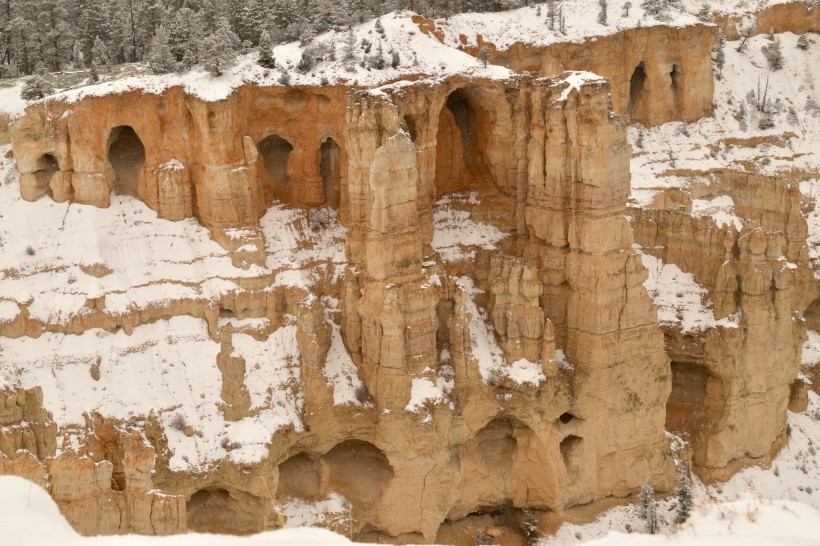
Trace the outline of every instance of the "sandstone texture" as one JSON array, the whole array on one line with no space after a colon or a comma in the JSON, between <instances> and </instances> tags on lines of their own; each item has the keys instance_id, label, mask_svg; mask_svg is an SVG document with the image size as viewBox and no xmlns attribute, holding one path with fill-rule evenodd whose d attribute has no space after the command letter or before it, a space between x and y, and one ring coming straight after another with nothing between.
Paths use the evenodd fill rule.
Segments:
<instances>
[{"instance_id":1,"label":"sandstone texture","mask_svg":"<svg viewBox=\"0 0 820 546\"><path fill-rule=\"evenodd\" d=\"M712 112L714 26L633 28L593 41L495 51L496 61L524 73L504 78L454 76L384 85L378 88L242 85L224 100L208 102L175 86L159 94L142 91L35 103L10 131L23 206L49 206L18 266L3 268L0 326L0 470L45 485L71 523L83 534L169 534L190 531L249 534L304 521L306 507L326 506L322 525L366 541L473 543L476 518L493 515L561 518L575 507L633 495L647 482L660 492L673 491L677 464L686 461L705 482L724 479L746 465L767 463L787 439L786 410L805 408L806 388L797 381L806 326L820 316L802 183L814 174L764 175L753 169L668 169L657 175L687 180L681 186L653 188L651 198L637 204L629 168L644 152L632 147L628 122L694 121ZM657 278L671 264L699 290L696 305L708 309L708 320L691 327L681 309L662 300ZM701 201L730 197L740 225L720 224L698 213Z\"/></svg>"}]
</instances>

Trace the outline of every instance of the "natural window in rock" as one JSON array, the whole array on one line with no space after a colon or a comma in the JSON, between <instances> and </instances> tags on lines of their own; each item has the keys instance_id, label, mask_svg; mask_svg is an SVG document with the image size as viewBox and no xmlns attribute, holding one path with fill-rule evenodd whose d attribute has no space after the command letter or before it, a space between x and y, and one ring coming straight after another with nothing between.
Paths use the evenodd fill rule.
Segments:
<instances>
[{"instance_id":1,"label":"natural window in rock","mask_svg":"<svg viewBox=\"0 0 820 546\"><path fill-rule=\"evenodd\" d=\"M274 198L284 202L292 202L292 197L290 182L288 175L288 159L294 148L288 141L277 135L271 135L261 141L257 147L264 165L264 169L258 169L260 181L260 190L262 191L265 203L271 203Z\"/></svg>"},{"instance_id":2,"label":"natural window in rock","mask_svg":"<svg viewBox=\"0 0 820 546\"><path fill-rule=\"evenodd\" d=\"M723 381L702 365L672 361L671 365L672 379L672 390L666 406L666 429L677 434L686 434L697 451L698 446L723 417L725 402Z\"/></svg>"},{"instance_id":3,"label":"natural window in rock","mask_svg":"<svg viewBox=\"0 0 820 546\"><path fill-rule=\"evenodd\" d=\"M321 146L320 153L320 169L324 185L325 205L338 209L340 202L340 180L341 150L337 143L331 138L327 138Z\"/></svg>"},{"instance_id":4,"label":"natural window in rock","mask_svg":"<svg viewBox=\"0 0 820 546\"><path fill-rule=\"evenodd\" d=\"M338 492L344 496L352 503L354 511L360 512L367 518L378 502L385 488L394 475L392 467L384 453L371 443L357 440L351 440L339 444L323 456L323 460L327 465L329 473L329 484L330 490Z\"/></svg>"},{"instance_id":5,"label":"natural window in rock","mask_svg":"<svg viewBox=\"0 0 820 546\"><path fill-rule=\"evenodd\" d=\"M138 196L138 178L145 161L145 149L142 142L134 130L129 125L113 128L109 136L108 159L115 176L112 187L113 194L122 195Z\"/></svg>"},{"instance_id":6,"label":"natural window in rock","mask_svg":"<svg viewBox=\"0 0 820 546\"><path fill-rule=\"evenodd\" d=\"M439 115L438 129L436 145L436 169L435 184L437 197L450 193L469 190L496 189L492 181L492 176L486 164L479 137L479 126L483 124L485 133L490 120L484 119L486 115L476 106L474 97L470 90L460 88L449 95Z\"/></svg>"},{"instance_id":7,"label":"natural window in rock","mask_svg":"<svg viewBox=\"0 0 820 546\"><path fill-rule=\"evenodd\" d=\"M560 444L560 450L563 462L570 476L576 475L580 468L580 460L583 441L579 436L569 435L562 440Z\"/></svg>"},{"instance_id":8,"label":"natural window in rock","mask_svg":"<svg viewBox=\"0 0 820 546\"><path fill-rule=\"evenodd\" d=\"M327 474L327 466L319 457L313 458L304 453L300 453L279 464L279 484L276 495L283 501L288 498L293 497L312 500L320 500L324 495L323 482L326 482Z\"/></svg>"},{"instance_id":9,"label":"natural window in rock","mask_svg":"<svg viewBox=\"0 0 820 546\"><path fill-rule=\"evenodd\" d=\"M263 500L248 493L233 491L218 487L208 487L193 494L186 504L188 530L195 532L244 535L258 533L264 529L266 504Z\"/></svg>"},{"instance_id":10,"label":"natural window in rock","mask_svg":"<svg viewBox=\"0 0 820 546\"><path fill-rule=\"evenodd\" d=\"M412 141L415 143L417 138L416 125L413 117L409 115L404 115L404 124L409 135Z\"/></svg>"},{"instance_id":11,"label":"natural window in rock","mask_svg":"<svg viewBox=\"0 0 820 546\"><path fill-rule=\"evenodd\" d=\"M644 62L641 62L635 69L630 81L630 98L627 113L634 120L639 120L644 113L642 109L643 108L646 78L647 78Z\"/></svg>"},{"instance_id":12,"label":"natural window in rock","mask_svg":"<svg viewBox=\"0 0 820 546\"><path fill-rule=\"evenodd\" d=\"M50 185L52 178L59 170L59 166L58 162L54 156L50 154L44 154L38 161L37 168L39 169L35 172L38 186L43 189L43 192L53 198L53 192Z\"/></svg>"},{"instance_id":13,"label":"natural window in rock","mask_svg":"<svg viewBox=\"0 0 820 546\"><path fill-rule=\"evenodd\" d=\"M682 74L677 64L674 64L670 74L671 88L673 96L673 106L677 112L680 108L682 90Z\"/></svg>"},{"instance_id":14,"label":"natural window in rock","mask_svg":"<svg viewBox=\"0 0 820 546\"><path fill-rule=\"evenodd\" d=\"M559 421L563 424L567 424L572 421L575 417L570 413L569 412L565 412L559 417Z\"/></svg>"}]
</instances>

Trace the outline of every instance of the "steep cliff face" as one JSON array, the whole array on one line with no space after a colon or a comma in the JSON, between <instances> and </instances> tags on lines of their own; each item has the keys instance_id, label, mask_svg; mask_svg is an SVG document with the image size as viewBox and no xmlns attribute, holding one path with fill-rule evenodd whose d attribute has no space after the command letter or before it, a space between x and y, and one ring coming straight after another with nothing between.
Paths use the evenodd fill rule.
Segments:
<instances>
[{"instance_id":1,"label":"steep cliff face","mask_svg":"<svg viewBox=\"0 0 820 546\"><path fill-rule=\"evenodd\" d=\"M632 121L655 126L670 121L694 121L712 112L713 72L710 53L714 44L716 29L710 26L693 26L682 28L657 26L626 30L617 34L588 39L580 43L564 42L545 47L536 47L518 43L506 50L495 52L498 62L519 71L539 71L547 75L559 74L565 70L587 70L611 80L614 111Z\"/></svg>"},{"instance_id":2,"label":"steep cliff face","mask_svg":"<svg viewBox=\"0 0 820 546\"><path fill-rule=\"evenodd\" d=\"M293 426L274 431L253 457L227 436L206 467L179 459L182 447L204 433L195 420L176 409L141 427L157 455L153 486L186 501L186 511L154 530L168 533L184 523L189 529L249 532L279 525L271 515L296 498L317 501L334 492L347 499L354 531L434 539L445 521L457 521L474 512L507 505L557 511L603 497L625 495L648 480L662 490L670 487L673 463L664 434L664 407L671 381L652 304L642 284L647 274L630 248L631 234L623 215L629 180L625 126L611 115L607 81L577 72L563 80L522 77L506 81L451 79L436 86L408 85L332 98L317 89L243 89L223 103L205 104L175 90L163 96L131 94L36 106L14 131L23 195L30 199L43 195L103 206L130 180L131 194L169 218L195 214L232 253L238 251L221 236L242 227L259 238L271 235L257 219L272 197L301 206L335 205L348 232L344 243L346 262L325 278L319 261L306 263L325 280L299 288L276 287L281 270L272 265L270 250L260 264L274 270L246 269L239 288L221 296L171 297L159 309L134 302L125 319L108 308L113 300L97 297L99 311L58 322L39 321L35 329L85 335L90 327L116 328L121 323L139 337L151 321L187 312L206 319L220 385L215 405L227 424L253 420L265 382L254 370L268 363L249 349L254 343L293 344ZM441 240L436 224L458 218L493 234L487 241ZM121 532L127 528L102 523L93 528L58 490L50 473L53 493L77 526L86 532ZM245 317L268 316L264 330L250 330L217 316L223 308ZM34 317L20 316L6 334L23 336ZM90 366L105 383L117 359ZM278 107L265 123L257 113L266 103ZM86 438L81 449L110 461ZM39 168L47 155L58 163L51 172ZM292 148L264 139L283 134ZM324 151L323 140L330 135L338 150ZM84 425L98 438L103 422ZM502 255L487 253L488 241L497 243ZM260 175L262 154L271 166Z\"/></svg>"}]
</instances>

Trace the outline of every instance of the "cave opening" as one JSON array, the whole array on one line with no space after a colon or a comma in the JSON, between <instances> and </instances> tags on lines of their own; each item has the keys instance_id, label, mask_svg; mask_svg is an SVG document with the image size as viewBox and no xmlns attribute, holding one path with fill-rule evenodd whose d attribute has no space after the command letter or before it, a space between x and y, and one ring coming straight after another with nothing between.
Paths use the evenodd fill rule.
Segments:
<instances>
[{"instance_id":1,"label":"cave opening","mask_svg":"<svg viewBox=\"0 0 820 546\"><path fill-rule=\"evenodd\" d=\"M701 364L671 361L672 389L666 407L666 430L688 438L695 449L695 459L698 459L698 448L703 448L705 439L723 417L725 407L724 388L723 380Z\"/></svg>"},{"instance_id":2,"label":"cave opening","mask_svg":"<svg viewBox=\"0 0 820 546\"><path fill-rule=\"evenodd\" d=\"M338 444L322 456L302 452L290 457L279 465L279 484L276 495L282 501L291 498L310 500L319 500L324 498L331 492L335 492L343 496L350 502L355 520L362 526L375 519L375 510L386 488L394 476L394 471L384 452L371 443L360 440L348 440Z\"/></svg>"},{"instance_id":3,"label":"cave opening","mask_svg":"<svg viewBox=\"0 0 820 546\"><path fill-rule=\"evenodd\" d=\"M325 205L338 209L340 204L341 191L340 186L341 176L340 172L341 162L341 149L332 137L328 137L322 144L320 148L320 170L323 181L325 201Z\"/></svg>"},{"instance_id":4,"label":"cave opening","mask_svg":"<svg viewBox=\"0 0 820 546\"><path fill-rule=\"evenodd\" d=\"M568 412L565 412L559 416L559 421L563 424L567 424L571 422L575 417L572 413Z\"/></svg>"},{"instance_id":5,"label":"cave opening","mask_svg":"<svg viewBox=\"0 0 820 546\"><path fill-rule=\"evenodd\" d=\"M519 457L519 447L533 442L533 433L527 426L520 422L507 417L497 417L489 422L464 444L460 459L462 482L459 501L453 506L447 517L453 521L477 511L490 511L513 503L516 496L514 485L518 479L522 478L526 481L526 470L521 471Z\"/></svg>"},{"instance_id":6,"label":"cave opening","mask_svg":"<svg viewBox=\"0 0 820 546\"><path fill-rule=\"evenodd\" d=\"M634 120L639 119L643 114L643 108L645 89L645 84L647 77L645 64L642 60L634 70L630 80L630 89L629 104L627 110L627 114Z\"/></svg>"},{"instance_id":7,"label":"cave opening","mask_svg":"<svg viewBox=\"0 0 820 546\"><path fill-rule=\"evenodd\" d=\"M560 443L559 447L563 463L570 477L577 476L580 470L581 464L581 456L583 444L583 438L573 435L567 435Z\"/></svg>"},{"instance_id":8,"label":"cave opening","mask_svg":"<svg viewBox=\"0 0 820 546\"><path fill-rule=\"evenodd\" d=\"M478 106L478 93L474 90L466 88L453 91L447 98L440 112L436 145L436 162L435 183L436 199L446 194L471 190L497 190L484 157L479 134L488 131L489 121Z\"/></svg>"},{"instance_id":9,"label":"cave opening","mask_svg":"<svg viewBox=\"0 0 820 546\"><path fill-rule=\"evenodd\" d=\"M60 170L58 162L54 155L50 154L44 154L37 160L37 169L35 172L38 187L40 188L44 195L47 195L53 199L54 195L51 185L51 181L54 175Z\"/></svg>"},{"instance_id":10,"label":"cave opening","mask_svg":"<svg viewBox=\"0 0 820 546\"><path fill-rule=\"evenodd\" d=\"M263 202L268 206L272 203L274 199L288 203L292 202L293 197L288 172L288 163L290 155L294 148L290 142L278 135L273 134L260 141L257 147L264 164L264 169L257 169L259 180L259 188Z\"/></svg>"},{"instance_id":11,"label":"cave opening","mask_svg":"<svg viewBox=\"0 0 820 546\"><path fill-rule=\"evenodd\" d=\"M266 510L264 500L251 494L238 491L230 491L224 487L212 486L201 489L193 494L186 504L187 524L188 531L206 533L242 535L256 534L264 529L266 520Z\"/></svg>"},{"instance_id":12,"label":"cave opening","mask_svg":"<svg viewBox=\"0 0 820 546\"><path fill-rule=\"evenodd\" d=\"M120 126L113 128L109 136L108 161L114 172L114 178L111 190L116 195L138 196L138 182L140 173L145 162L145 148L142 141L131 126Z\"/></svg>"},{"instance_id":13,"label":"cave opening","mask_svg":"<svg viewBox=\"0 0 820 546\"><path fill-rule=\"evenodd\" d=\"M676 112L676 113L680 110L681 98L683 88L682 73L678 65L674 64L670 73L670 82L673 98L673 106Z\"/></svg>"},{"instance_id":14,"label":"cave opening","mask_svg":"<svg viewBox=\"0 0 820 546\"><path fill-rule=\"evenodd\" d=\"M416 127L415 121L411 115L408 114L403 117L405 127L409 136L410 136L412 142L416 143L417 136Z\"/></svg>"}]
</instances>

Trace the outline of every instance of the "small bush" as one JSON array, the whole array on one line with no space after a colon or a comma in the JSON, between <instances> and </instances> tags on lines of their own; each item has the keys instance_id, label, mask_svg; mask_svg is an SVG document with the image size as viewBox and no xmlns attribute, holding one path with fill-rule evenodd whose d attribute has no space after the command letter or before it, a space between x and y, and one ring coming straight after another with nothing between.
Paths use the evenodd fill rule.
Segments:
<instances>
[{"instance_id":1,"label":"small bush","mask_svg":"<svg viewBox=\"0 0 820 546\"><path fill-rule=\"evenodd\" d=\"M21 91L21 98L28 101L39 100L54 93L54 88L42 75L35 75L26 82Z\"/></svg>"}]
</instances>

